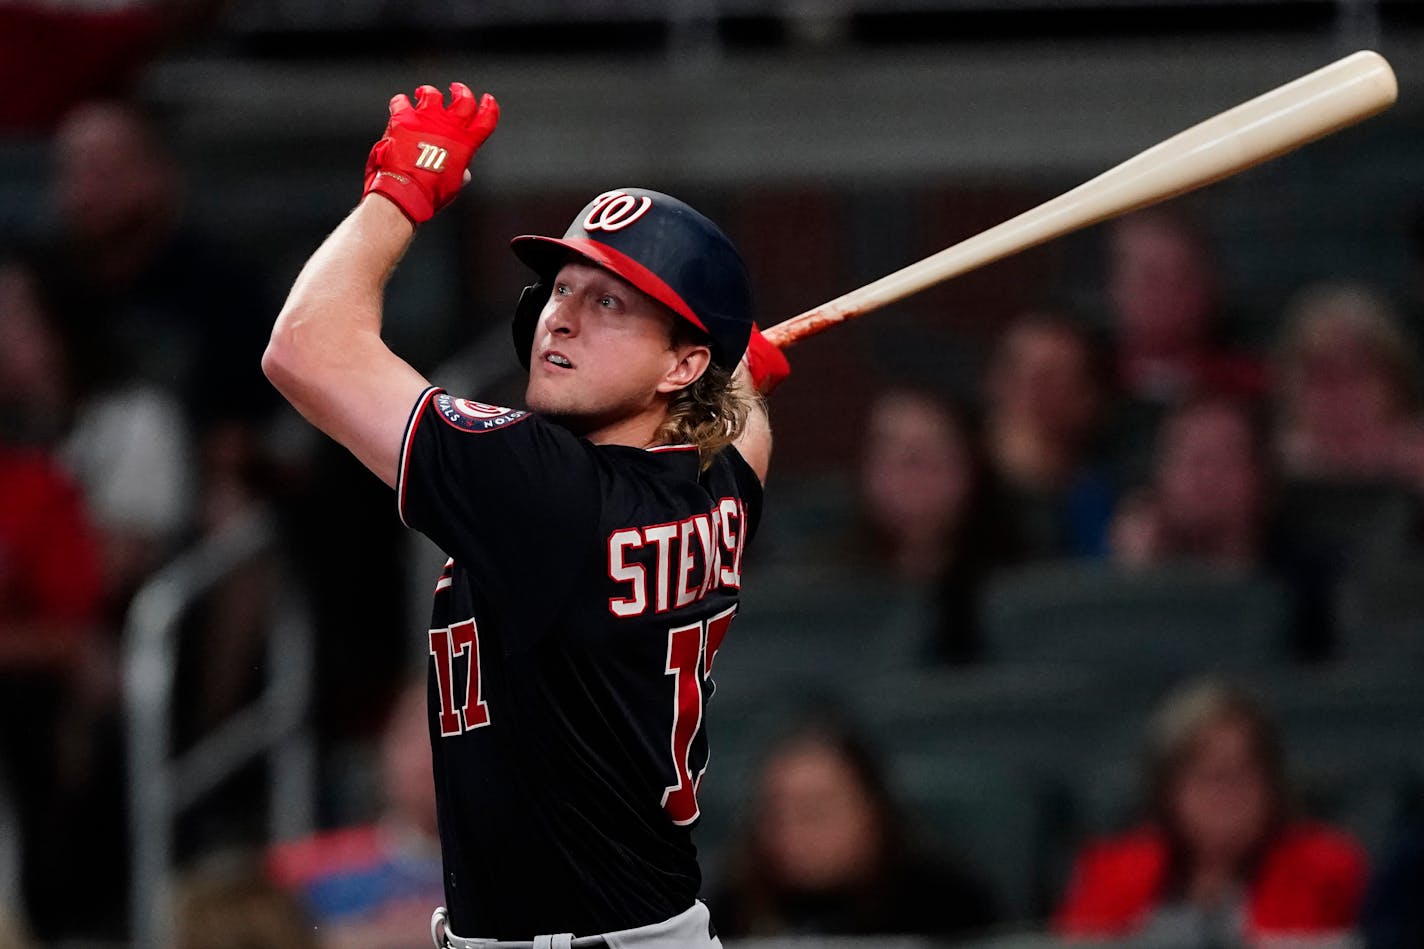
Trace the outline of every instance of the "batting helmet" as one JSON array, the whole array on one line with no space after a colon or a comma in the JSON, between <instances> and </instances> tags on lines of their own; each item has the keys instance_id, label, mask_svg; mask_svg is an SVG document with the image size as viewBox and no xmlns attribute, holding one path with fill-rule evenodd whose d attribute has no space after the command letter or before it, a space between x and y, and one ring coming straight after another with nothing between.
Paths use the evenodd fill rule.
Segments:
<instances>
[{"instance_id":1,"label":"batting helmet","mask_svg":"<svg viewBox=\"0 0 1424 949\"><path fill-rule=\"evenodd\" d=\"M527 235L514 238L510 245L518 257L538 274L538 281L525 289L517 306L512 328L515 346L522 364L528 368L535 328L559 268L571 258L581 258L612 273L664 305L706 335L714 364L734 368L746 348L753 322L750 284L744 263L730 240L714 223L688 205L668 195L644 189L626 188L603 192L580 212L562 238Z\"/></svg>"}]
</instances>

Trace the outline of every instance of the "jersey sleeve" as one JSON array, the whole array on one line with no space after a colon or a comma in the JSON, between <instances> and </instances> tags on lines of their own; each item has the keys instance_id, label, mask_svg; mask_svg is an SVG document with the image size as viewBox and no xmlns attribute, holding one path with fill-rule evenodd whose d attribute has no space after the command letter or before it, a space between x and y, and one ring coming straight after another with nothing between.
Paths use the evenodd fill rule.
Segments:
<instances>
[{"instance_id":1,"label":"jersey sleeve","mask_svg":"<svg viewBox=\"0 0 1424 949\"><path fill-rule=\"evenodd\" d=\"M565 429L530 413L457 398L434 386L421 394L408 420L398 468L397 503L403 523L423 533L470 570L474 583L496 602L528 614L537 608L547 620L555 613L568 578L601 549L596 536L600 513L599 472L590 447Z\"/></svg>"}]
</instances>

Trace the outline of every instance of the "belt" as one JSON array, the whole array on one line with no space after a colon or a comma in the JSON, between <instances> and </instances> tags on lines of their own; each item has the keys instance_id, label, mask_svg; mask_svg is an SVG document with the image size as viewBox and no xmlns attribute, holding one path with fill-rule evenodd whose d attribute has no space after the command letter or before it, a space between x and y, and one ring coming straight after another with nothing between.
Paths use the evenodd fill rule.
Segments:
<instances>
[{"instance_id":1,"label":"belt","mask_svg":"<svg viewBox=\"0 0 1424 949\"><path fill-rule=\"evenodd\" d=\"M436 949L591 949L595 947L606 947L607 943L601 935L577 937L570 933L537 936L531 941L508 941L458 936L449 930L447 924L448 914L445 907L438 907L431 917L431 935Z\"/></svg>"}]
</instances>

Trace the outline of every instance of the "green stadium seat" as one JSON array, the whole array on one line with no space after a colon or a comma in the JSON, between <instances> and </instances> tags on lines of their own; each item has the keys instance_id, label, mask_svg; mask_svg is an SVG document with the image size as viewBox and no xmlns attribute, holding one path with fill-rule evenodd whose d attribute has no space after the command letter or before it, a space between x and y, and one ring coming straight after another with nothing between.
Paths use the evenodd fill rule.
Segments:
<instances>
[{"instance_id":1,"label":"green stadium seat","mask_svg":"<svg viewBox=\"0 0 1424 949\"><path fill-rule=\"evenodd\" d=\"M1098 673L1078 667L1012 666L1007 665L942 669L862 681L851 697L857 720L875 740L892 752L946 754L1054 774L1062 766L1131 745L1152 693L1105 682Z\"/></svg>"},{"instance_id":2,"label":"green stadium seat","mask_svg":"<svg viewBox=\"0 0 1424 949\"><path fill-rule=\"evenodd\" d=\"M1257 678L1260 693L1280 724L1289 760L1303 769L1331 769L1411 773L1424 769L1424 689L1410 669L1377 670L1342 667L1318 670L1295 670Z\"/></svg>"},{"instance_id":3,"label":"green stadium seat","mask_svg":"<svg viewBox=\"0 0 1424 949\"><path fill-rule=\"evenodd\" d=\"M1244 577L1187 564L1131 572L1100 563L1065 562L1033 566L1008 573L992 583L986 595L982 627L986 650L991 661L1085 666L1141 679L1166 678L1209 671L1244 672L1270 667L1287 654L1291 608L1283 587L1269 579Z\"/></svg>"},{"instance_id":4,"label":"green stadium seat","mask_svg":"<svg viewBox=\"0 0 1424 949\"><path fill-rule=\"evenodd\" d=\"M1364 560L1387 560L1408 549L1420 523L1420 506L1416 494L1407 486L1392 482L1372 481L1345 482L1310 480L1287 481L1280 490L1279 519L1284 528L1285 541L1293 547L1317 552L1341 562Z\"/></svg>"},{"instance_id":5,"label":"green stadium seat","mask_svg":"<svg viewBox=\"0 0 1424 949\"><path fill-rule=\"evenodd\" d=\"M863 676L912 669L923 664L930 649L931 607L921 590L885 581L879 582L862 574L799 572L764 572L744 593L739 613L716 660L713 676L719 680L771 681L790 691L800 682L834 690Z\"/></svg>"},{"instance_id":6,"label":"green stadium seat","mask_svg":"<svg viewBox=\"0 0 1424 949\"><path fill-rule=\"evenodd\" d=\"M1013 933L995 936L969 942L957 944L957 949L1063 949L1070 946L1074 949L1103 949L1116 944L1110 943L1087 942L1079 940L1066 942L1048 934L1027 932L1028 933Z\"/></svg>"},{"instance_id":7,"label":"green stadium seat","mask_svg":"<svg viewBox=\"0 0 1424 949\"><path fill-rule=\"evenodd\" d=\"M895 755L890 762L892 784L912 817L928 829L930 842L992 888L1001 915L1023 923L1043 913L1042 870L1044 827L1048 811L1046 789L1036 780L1013 769L988 765L978 761L931 754Z\"/></svg>"},{"instance_id":8,"label":"green stadium seat","mask_svg":"<svg viewBox=\"0 0 1424 949\"><path fill-rule=\"evenodd\" d=\"M1344 662L1388 667L1400 663L1424 667L1424 559L1371 564L1352 572L1341 583L1336 597L1337 657Z\"/></svg>"}]
</instances>

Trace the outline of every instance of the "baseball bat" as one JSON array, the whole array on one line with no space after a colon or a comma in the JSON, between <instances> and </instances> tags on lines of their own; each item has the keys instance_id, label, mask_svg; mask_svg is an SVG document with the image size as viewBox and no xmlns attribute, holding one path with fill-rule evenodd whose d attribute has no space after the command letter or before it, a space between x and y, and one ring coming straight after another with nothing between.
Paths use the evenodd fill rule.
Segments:
<instances>
[{"instance_id":1,"label":"baseball bat","mask_svg":"<svg viewBox=\"0 0 1424 949\"><path fill-rule=\"evenodd\" d=\"M1181 195L1267 161L1385 110L1397 99L1397 82L1388 61L1373 51L1360 51L1214 116L1155 145L1065 193L944 250L765 330L768 340L783 348L842 322L880 308L956 276L1085 227Z\"/></svg>"}]
</instances>

